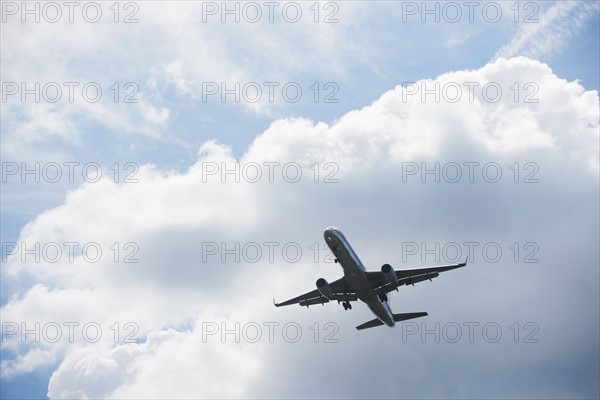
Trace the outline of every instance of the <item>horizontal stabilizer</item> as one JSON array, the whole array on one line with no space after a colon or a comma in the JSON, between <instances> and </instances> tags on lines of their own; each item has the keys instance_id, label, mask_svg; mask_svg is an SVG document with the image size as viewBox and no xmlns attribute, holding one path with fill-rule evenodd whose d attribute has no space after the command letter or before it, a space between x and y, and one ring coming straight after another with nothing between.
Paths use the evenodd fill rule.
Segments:
<instances>
[{"instance_id":1,"label":"horizontal stabilizer","mask_svg":"<svg viewBox=\"0 0 600 400\"><path fill-rule=\"evenodd\" d=\"M356 327L357 330L361 330L374 327L383 325L383 322L377 318L376 318L372 320L371 320Z\"/></svg>"},{"instance_id":2,"label":"horizontal stabilizer","mask_svg":"<svg viewBox=\"0 0 600 400\"><path fill-rule=\"evenodd\" d=\"M395 322L398 322L425 316L429 314L426 312L416 312L412 313L405 313L393 314L393 318ZM380 319L376 318L371 320L356 327L357 330L361 330L374 327L383 325L383 323Z\"/></svg>"},{"instance_id":3,"label":"horizontal stabilizer","mask_svg":"<svg viewBox=\"0 0 600 400\"><path fill-rule=\"evenodd\" d=\"M394 321L397 322L403 321L420 317L426 316L429 314L426 312L416 312L412 313L405 313L393 314Z\"/></svg>"}]
</instances>

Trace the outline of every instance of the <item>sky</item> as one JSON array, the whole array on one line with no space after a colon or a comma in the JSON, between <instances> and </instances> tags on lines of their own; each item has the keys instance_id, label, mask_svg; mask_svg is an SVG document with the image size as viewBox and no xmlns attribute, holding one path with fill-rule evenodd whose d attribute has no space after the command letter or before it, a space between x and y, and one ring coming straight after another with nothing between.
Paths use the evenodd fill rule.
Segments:
<instances>
[{"instance_id":1,"label":"sky","mask_svg":"<svg viewBox=\"0 0 600 400\"><path fill-rule=\"evenodd\" d=\"M599 109L599 3L580 1L415 2L367 1L297 2L1 2L1 162L0 398L46 398L600 398ZM313 290L320 276L332 282L343 274L323 242L323 230L331 224L341 229L368 270L378 270L387 262L397 269L456 263L468 258L468 266L392 293L390 303L394 313L428 311L428 317L358 332L354 327L374 317L360 301L348 312L341 305L273 307L273 303Z\"/></svg>"}]
</instances>

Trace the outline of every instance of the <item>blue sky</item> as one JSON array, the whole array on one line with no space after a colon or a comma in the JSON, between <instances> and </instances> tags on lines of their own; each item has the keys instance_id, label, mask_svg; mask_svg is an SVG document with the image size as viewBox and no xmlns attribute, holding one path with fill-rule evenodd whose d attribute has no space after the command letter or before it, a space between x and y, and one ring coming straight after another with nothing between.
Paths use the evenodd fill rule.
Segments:
<instances>
[{"instance_id":1,"label":"blue sky","mask_svg":"<svg viewBox=\"0 0 600 400\"><path fill-rule=\"evenodd\" d=\"M53 11L39 2L40 22L21 12L21 3L2 2L2 243L1 302L3 323L97 321L107 333L114 322L136 321L138 345L112 342L105 337L97 343L24 343L13 336L2 345L2 397L216 397L483 397L598 397L598 343L598 159L599 11L597 2L480 2L474 10L456 2L461 19L447 3L427 3L440 11L439 22L421 9L422 2L354 2L282 3L270 22L265 4L256 24L247 3L237 3L241 21L221 20L220 2L119 2L119 22L109 4L101 2L102 18L92 24L76 9L71 23L65 8L55 24ZM496 321L506 331L533 321L539 328L540 346L506 341L495 347L480 339L474 343L406 343L383 360L374 357L394 345L400 331L379 330L360 337L348 331L369 315L363 308L343 314L332 304L324 310L271 310L270 300L309 290L322 273L333 279L342 272L307 259L278 268L277 263L201 262L201 243L285 241L307 245L320 241L323 227L340 225L369 269L401 256L398 242L500 242L509 275L480 256L472 274L442 277L433 284L396 296L394 309L429 308L434 322ZM335 321L340 327L340 344L329 346L311 341L263 343L197 342L205 322L296 321L307 330L312 322ZM21 262L19 254L8 257L6 243L62 243L68 241L101 243L104 254L112 254L111 244L118 241L121 257L137 245L140 262L126 269L122 263L75 261ZM305 177L298 185L204 182L199 170L207 163L299 162ZM496 185L481 179L456 184L398 180L408 163L499 163L504 179ZM355 374L356 385L319 392L318 388L346 375L335 366L338 359L357 362L347 354L355 345L365 358L364 367L386 366L375 390L367 393ZM456 84L465 91L459 103L406 93L419 85ZM61 165L64 178L55 183L11 174L11 167ZM310 184L311 164L335 163L339 184ZM496 84L503 89L499 102L488 102L477 90L469 102L464 83ZM52 103L52 84L37 103L31 94L21 101L21 87L34 88L37 81L41 87L56 81L64 96ZM98 183L83 182L82 166L97 162L104 175ZM241 365L249 366L230 391L224 390L223 375ZM103 91L97 103L81 98L81 88L92 83ZM540 248L540 261L530 268L521 261L533 242ZM574 327L548 310L582 310ZM326 354L324 377L318 378L309 366L319 354ZM450 376L425 389L395 378L408 373L415 383ZM240 86L240 101L206 91ZM278 366L279 385L262 385L270 365ZM530 168L536 164L538 185L520 184ZM464 354L464 368L450 374L450 360ZM198 371L207 391L197 391L191 370ZM522 247L517 262L510 262L511 243ZM417 366L410 372L392 356L404 357ZM549 354L572 343L575 336L581 348ZM75 163L73 182L68 181L65 163ZM296 103L285 97L298 88L303 92ZM124 175L132 170L138 183L123 183ZM171 372L176 374L171 386L158 383ZM65 82L76 82L72 103ZM258 86L263 93L258 102L250 100ZM566 264L573 264L569 279L564 279ZM286 372L285 359L298 366ZM299 7L303 17L290 23ZM198 362L218 355L220 362ZM523 102L528 93L538 102ZM547 304L534 300L554 296ZM173 358L173 370L164 367Z\"/></svg>"}]
</instances>

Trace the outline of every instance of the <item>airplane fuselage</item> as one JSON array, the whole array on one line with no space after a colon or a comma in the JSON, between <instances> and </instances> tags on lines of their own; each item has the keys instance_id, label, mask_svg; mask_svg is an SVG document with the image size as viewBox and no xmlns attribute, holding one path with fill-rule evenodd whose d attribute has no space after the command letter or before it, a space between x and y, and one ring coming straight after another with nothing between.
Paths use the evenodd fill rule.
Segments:
<instances>
[{"instance_id":1,"label":"airplane fuselage","mask_svg":"<svg viewBox=\"0 0 600 400\"><path fill-rule=\"evenodd\" d=\"M341 231L334 227L328 227L324 232L324 237L327 244L333 253L338 263L342 266L344 273L344 278L360 300L367 304L370 309L382 322L391 327L395 325L393 314L387 301L376 294L372 286L367 277L365 268Z\"/></svg>"}]
</instances>

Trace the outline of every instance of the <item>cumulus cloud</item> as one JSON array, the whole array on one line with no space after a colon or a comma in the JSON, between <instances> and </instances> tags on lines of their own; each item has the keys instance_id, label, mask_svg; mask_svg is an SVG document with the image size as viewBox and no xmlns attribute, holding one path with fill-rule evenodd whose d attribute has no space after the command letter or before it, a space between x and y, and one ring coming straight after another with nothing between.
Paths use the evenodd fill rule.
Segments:
<instances>
[{"instance_id":1,"label":"cumulus cloud","mask_svg":"<svg viewBox=\"0 0 600 400\"><path fill-rule=\"evenodd\" d=\"M535 316L549 335L539 349L565 341L565 337L550 334L560 321L542 304L519 308L520 316L508 313L535 294L541 296L553 290L556 297L547 299L552 307L563 307L564 290L599 260L587 249L567 279L552 259L552 242L565 239L563 225L576 220L581 247L597 236L597 227L583 222L598 215L595 199L598 174L598 93L555 76L547 65L523 57L500 59L476 70L457 71L388 91L369 106L349 112L331 124L295 118L274 121L237 160L228 146L211 140L200 149L197 161L184 172L162 170L152 165L144 165L136 176L138 183L114 183L107 179L84 185L68 194L63 205L40 214L21 231L19 243L97 243L105 253L98 262L88 262L78 251L73 262L20 262L19 256L11 256L3 266L3 278L21 282L22 289L2 307L2 321L37 322L66 321L95 322L105 332L96 344L83 339L80 331L72 344L64 338L56 343L23 344L13 335L2 346L16 357L1 362L6 377L28 371L53 358L33 356L45 349L62 361L49 382L50 398L248 397L279 396L361 396L352 350L360 348L361 365L386 370L380 396L397 396L400 388L411 384L403 363L401 379L390 368L404 358L421 373L418 379L426 380L428 365L421 357L435 357L437 348L401 348L384 328L358 337L353 326L372 317L362 308L342 315L336 305L306 310L272 308L271 296L293 296L308 290L318 276L336 280L341 270L313 260L312 241L321 243L320 230L331 223L351 230L348 236L370 270L390 259L401 260L396 243L412 235L440 240L505 240L538 240L544 246L548 268L512 269L510 275L496 269L477 268L437 279L434 286L410 289L412 298L401 293L402 308L427 306L454 319L464 313L478 319L490 312L501 321ZM509 174L501 184L403 184L401 177L404 162L460 162L499 162L507 175L514 162L536 162L540 169L541 185L518 186ZM257 263L216 256L206 261L203 244L265 243L271 241L301 241L305 252L297 263L285 262L278 247L274 264L264 256ZM227 324L258 322L265 336L265 322L278 321L277 340L251 343L247 340L206 340L207 321ZM338 345L311 342L311 322L328 320L341 324ZM206 168L234 166L259 165L263 177L256 184L236 177L235 170L224 178ZM140 344L114 343L114 323L133 322ZM304 329L304 341L295 344L281 338L285 321L297 321ZM323 183L324 169L315 184L314 165L329 162L335 163L335 183ZM302 175L296 184L281 172L292 162L301 167ZM137 263L122 263L125 243L135 243ZM467 381L452 388L457 397L480 396L486 391L469 392ZM586 286L572 301L579 307L594 296L593 287ZM578 210L560 208L573 192L583 197ZM578 364L580 355L588 366L590 360L576 348L567 358L566 366ZM350 376L356 379L346 388L322 386ZM365 346L364 337L389 345L376 351ZM593 332L576 329L573 335L588 343ZM508 344L495 348L517 357L520 349ZM420 395L434 397L449 388L436 386ZM421 93L438 85L440 98ZM513 292L492 293L504 285L513 285ZM271 184L267 163L277 163ZM498 369L511 364L510 359L499 357ZM541 363L553 356L536 350ZM118 262L114 262L114 244L121 250ZM381 360L387 347L395 357ZM539 395L532 386L520 393ZM455 348L444 347L444 354L451 357ZM586 381L584 394L596 390ZM520 90L517 99L511 87L516 83ZM416 396L415 387L400 393ZM542 285L537 279L546 273L548 278ZM462 349L474 356L468 342ZM476 360L473 373L484 361Z\"/></svg>"},{"instance_id":2,"label":"cumulus cloud","mask_svg":"<svg viewBox=\"0 0 600 400\"><path fill-rule=\"evenodd\" d=\"M103 353L91 348L74 352L68 356L51 378L48 395L52 398L104 398L108 396L115 398L153 398L157 396L156 388L148 385L147 381L162 381L169 397L239 397L245 394L248 382L258 378L259 373L265 373L260 366L260 352L256 349L240 349L238 345L225 349L220 349L206 345L199 336L186 332L168 330L151 333L143 344L116 347ZM224 386L221 381L223 376L229 376L232 381L231 385ZM184 347L186 352L179 352Z\"/></svg>"}]
</instances>

